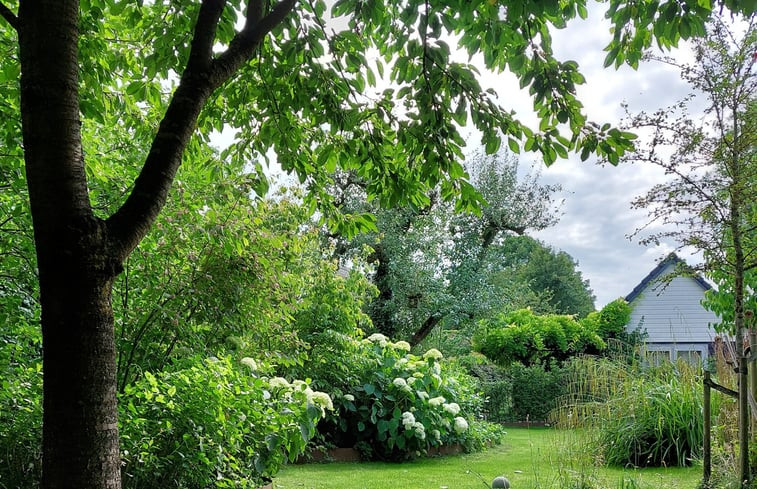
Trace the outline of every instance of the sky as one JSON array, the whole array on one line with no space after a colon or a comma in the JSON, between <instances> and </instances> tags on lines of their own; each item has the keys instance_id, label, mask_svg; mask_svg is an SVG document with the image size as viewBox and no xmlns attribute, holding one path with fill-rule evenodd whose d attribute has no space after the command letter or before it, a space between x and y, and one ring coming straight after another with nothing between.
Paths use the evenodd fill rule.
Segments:
<instances>
[{"instance_id":1,"label":"sky","mask_svg":"<svg viewBox=\"0 0 757 489\"><path fill-rule=\"evenodd\" d=\"M666 178L661 170L650 165L622 163L616 167L598 164L594 157L582 163L577 156L558 161L548 168L532 153L522 153L520 161L542 171L541 183L559 183L563 188L563 216L557 225L531 235L571 255L578 263L584 279L588 279L595 296L597 309L619 297L624 297L656 266L657 262L675 249L675 243L663 243L654 247L645 247L626 237L647 222L646 210L631 210L630 201ZM604 47L610 40L608 25L602 17L604 5L594 5L587 20L569 25L567 29L554 32L554 47L558 60L576 60L588 83L578 88L578 97L584 105L590 120L600 123L608 122L617 124L624 115L621 103L627 103L631 112L650 111L670 105L687 95L692 89L681 80L677 69L659 62L642 63L637 71L628 67L603 69ZM492 77L495 87L500 85L500 99L503 93L517 94L517 85L504 77ZM530 104L526 94L513 95L515 109L519 114L529 112ZM669 54L681 59L690 59L692 53L684 48ZM680 252L681 258L694 263L698 257Z\"/></svg>"}]
</instances>

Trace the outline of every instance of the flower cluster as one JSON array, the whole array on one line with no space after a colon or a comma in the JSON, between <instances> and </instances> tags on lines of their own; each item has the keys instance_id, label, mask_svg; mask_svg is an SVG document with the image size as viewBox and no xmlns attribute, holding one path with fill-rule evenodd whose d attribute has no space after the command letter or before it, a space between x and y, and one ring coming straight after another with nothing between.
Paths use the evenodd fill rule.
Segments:
<instances>
[{"instance_id":1,"label":"flower cluster","mask_svg":"<svg viewBox=\"0 0 757 489\"><path fill-rule=\"evenodd\" d=\"M421 423L415 420L414 413L405 411L407 412L402 413L402 423L406 431L407 430L413 430L418 437L422 440L426 439L425 426Z\"/></svg>"}]
</instances>

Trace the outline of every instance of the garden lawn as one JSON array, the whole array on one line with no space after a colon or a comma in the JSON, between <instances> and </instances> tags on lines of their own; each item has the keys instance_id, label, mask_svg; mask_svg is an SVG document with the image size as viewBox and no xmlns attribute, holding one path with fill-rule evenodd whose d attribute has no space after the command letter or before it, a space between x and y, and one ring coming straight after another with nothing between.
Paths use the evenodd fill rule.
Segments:
<instances>
[{"instance_id":1,"label":"garden lawn","mask_svg":"<svg viewBox=\"0 0 757 489\"><path fill-rule=\"evenodd\" d=\"M482 453L454 456L426 458L402 464L396 464L375 462L292 465L285 467L274 480L274 489L481 489L490 485L493 478L504 473L510 480L512 489L570 488L593 489L694 489L701 479L702 467L628 470L589 466L579 467L565 448L567 443L575 444L575 437L568 432L543 428L510 428L504 444Z\"/></svg>"}]
</instances>

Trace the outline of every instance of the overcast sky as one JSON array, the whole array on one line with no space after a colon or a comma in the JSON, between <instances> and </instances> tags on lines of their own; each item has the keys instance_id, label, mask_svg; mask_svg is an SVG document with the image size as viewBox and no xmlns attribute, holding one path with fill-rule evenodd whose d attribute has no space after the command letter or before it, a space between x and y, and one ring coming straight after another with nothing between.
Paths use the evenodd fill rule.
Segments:
<instances>
[{"instance_id":1,"label":"overcast sky","mask_svg":"<svg viewBox=\"0 0 757 489\"><path fill-rule=\"evenodd\" d=\"M567 160L559 160L548 169L541 163L543 183L560 183L564 190L564 213L559 224L533 235L554 247L566 251L577 261L584 278L589 280L596 297L597 309L620 296L625 296L656 266L656 262L674 249L673 243L647 248L625 237L646 222L646 212L632 210L629 202L655 184L663 181L664 175L658 168L640 164L600 165L592 158L582 163L577 156ZM601 50L610 40L608 25L601 16L605 5L594 5L588 20L575 23L554 35L554 47L559 60L576 60L588 83L579 88L579 98L585 106L590 119L600 123L607 122L616 123L623 117L622 102L628 103L630 111L653 110L672 104L690 92L690 87L681 80L678 71L668 65L657 62L643 63L637 71L624 67L617 71L612 68L602 69L605 53ZM521 161L532 164L536 158L531 153L522 155ZM691 57L690 51L682 50L673 54L684 59ZM499 80L509 90L518 90L514 82ZM530 102L523 98L522 110L528 110ZM682 258L693 262L696 258L683 253Z\"/></svg>"}]
</instances>

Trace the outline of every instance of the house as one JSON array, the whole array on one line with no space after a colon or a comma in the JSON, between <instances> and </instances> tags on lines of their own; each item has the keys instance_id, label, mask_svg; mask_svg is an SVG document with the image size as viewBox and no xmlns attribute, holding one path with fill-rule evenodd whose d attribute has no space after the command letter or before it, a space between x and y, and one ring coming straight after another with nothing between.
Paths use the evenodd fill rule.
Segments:
<instances>
[{"instance_id":1,"label":"house","mask_svg":"<svg viewBox=\"0 0 757 489\"><path fill-rule=\"evenodd\" d=\"M699 275L673 275L679 267L687 267L684 261L672 253L657 265L625 298L632 308L631 318L626 328L629 332L639 328L647 331L646 346L648 360L655 365L664 359L675 361L678 357L693 362L705 360L709 356L715 334L709 325L718 322L717 316L700 305L706 291L713 287Z\"/></svg>"}]
</instances>

